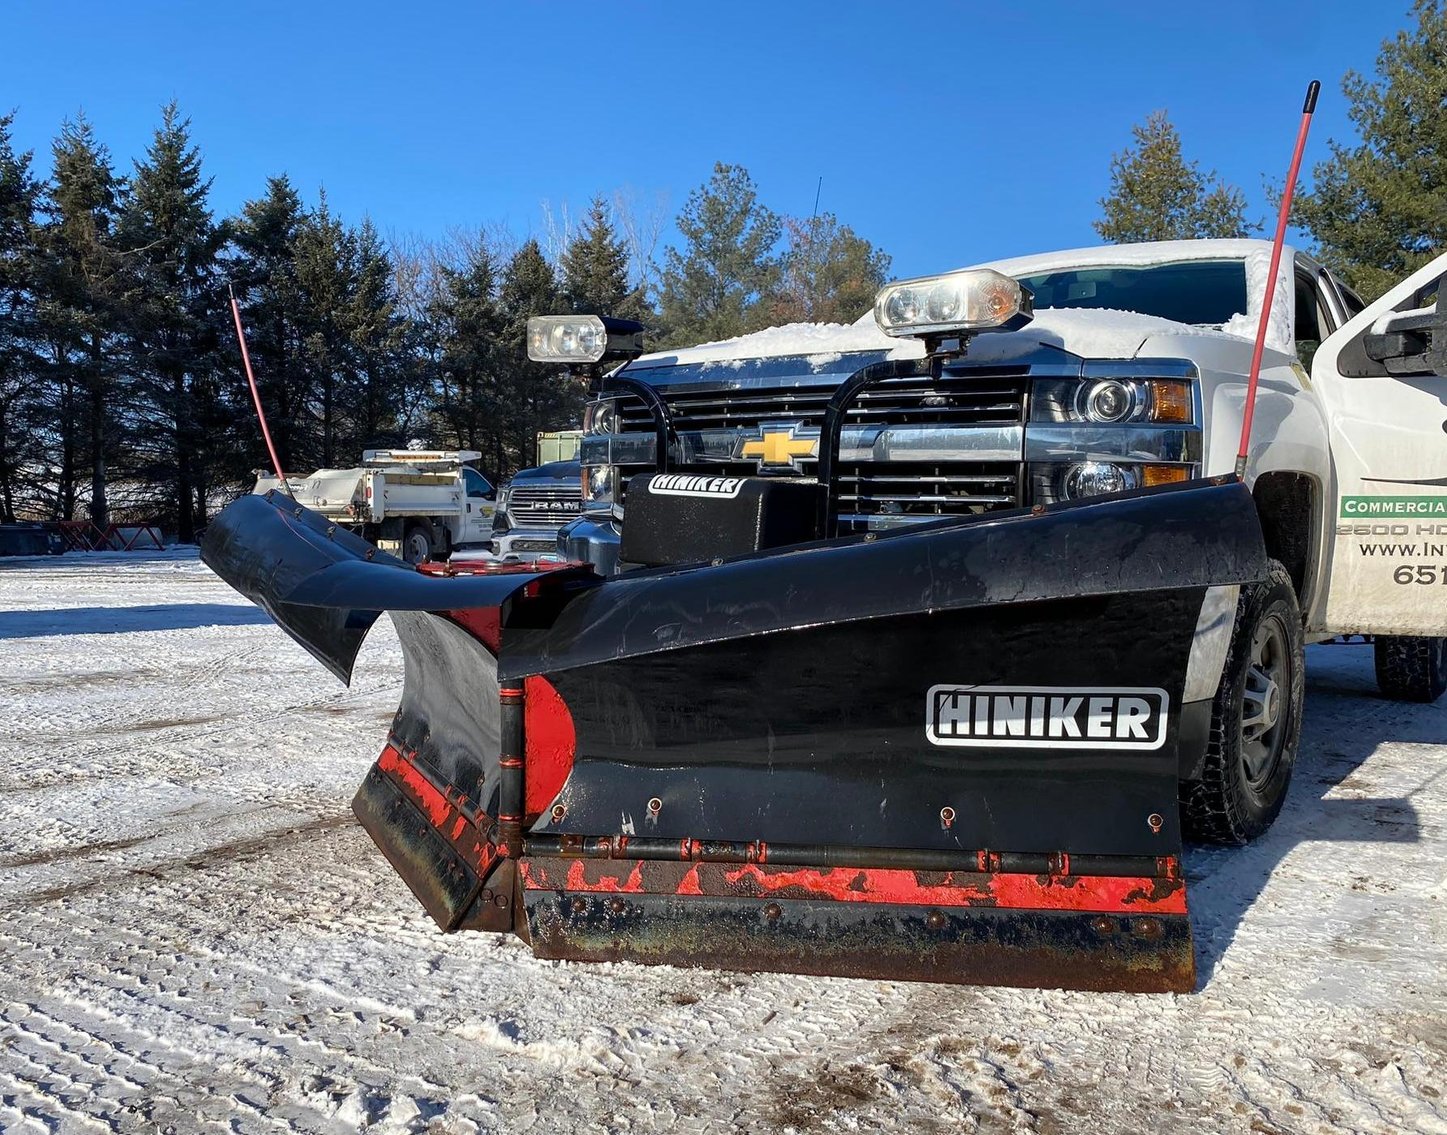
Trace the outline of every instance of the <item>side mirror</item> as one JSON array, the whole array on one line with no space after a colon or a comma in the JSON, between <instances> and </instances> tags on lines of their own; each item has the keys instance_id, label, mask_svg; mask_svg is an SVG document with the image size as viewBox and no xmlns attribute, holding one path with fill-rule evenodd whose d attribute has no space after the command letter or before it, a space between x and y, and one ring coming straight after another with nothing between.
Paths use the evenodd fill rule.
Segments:
<instances>
[{"instance_id":1,"label":"side mirror","mask_svg":"<svg viewBox=\"0 0 1447 1135\"><path fill-rule=\"evenodd\" d=\"M1362 340L1363 349L1368 357L1384 365L1390 375L1413 375L1430 373L1447 378L1447 287L1439 280L1435 307L1426 307L1391 313L1378 319Z\"/></svg>"}]
</instances>

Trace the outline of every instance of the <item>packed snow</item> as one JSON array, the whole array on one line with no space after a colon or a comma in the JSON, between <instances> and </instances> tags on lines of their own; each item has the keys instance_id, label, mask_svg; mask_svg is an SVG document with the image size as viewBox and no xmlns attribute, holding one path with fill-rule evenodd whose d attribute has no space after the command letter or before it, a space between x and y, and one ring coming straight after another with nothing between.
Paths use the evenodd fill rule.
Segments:
<instances>
[{"instance_id":1,"label":"packed snow","mask_svg":"<svg viewBox=\"0 0 1447 1135\"><path fill-rule=\"evenodd\" d=\"M0 561L0 1131L242 1132L1034 1132L1447 1132L1447 704L1405 707L1375 697L1369 647L1312 647L1305 742L1288 806L1270 835L1246 850L1189 850L1186 861L1202 988L1189 996L1107 995L540 962L514 937L439 934L351 817L348 801L380 745L401 688L401 654L385 619L364 648L353 689L338 686L306 654L186 552Z\"/></svg>"}]
</instances>

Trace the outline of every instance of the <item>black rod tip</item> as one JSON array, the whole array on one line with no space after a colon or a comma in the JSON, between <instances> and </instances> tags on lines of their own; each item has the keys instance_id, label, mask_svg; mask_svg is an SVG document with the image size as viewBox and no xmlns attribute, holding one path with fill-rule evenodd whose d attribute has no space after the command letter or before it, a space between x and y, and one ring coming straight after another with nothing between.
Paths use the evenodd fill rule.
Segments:
<instances>
[{"instance_id":1,"label":"black rod tip","mask_svg":"<svg viewBox=\"0 0 1447 1135\"><path fill-rule=\"evenodd\" d=\"M1314 113L1321 86L1319 80L1312 80L1309 84L1307 90L1303 113L1308 114Z\"/></svg>"}]
</instances>

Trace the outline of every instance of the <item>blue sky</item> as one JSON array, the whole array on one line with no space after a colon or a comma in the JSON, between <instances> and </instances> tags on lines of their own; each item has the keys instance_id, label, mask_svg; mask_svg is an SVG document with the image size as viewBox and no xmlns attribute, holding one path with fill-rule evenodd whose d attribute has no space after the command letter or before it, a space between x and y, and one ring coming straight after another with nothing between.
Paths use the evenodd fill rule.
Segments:
<instances>
[{"instance_id":1,"label":"blue sky","mask_svg":"<svg viewBox=\"0 0 1447 1135\"><path fill-rule=\"evenodd\" d=\"M1381 40L1407 24L1409 0L1216 0L1212 3L832 3L738 0L721 3L322 3L9 0L0 10L0 106L17 110L16 140L42 160L60 120L82 108L125 168L146 144L162 103L175 97L192 120L221 213L260 193L267 175L286 171L309 201L323 185L334 208L353 221L369 213L381 230L438 235L450 227L502 222L520 233L543 231L542 201L578 212L595 192L628 187L644 203L665 199L670 217L718 159L746 165L772 209L808 215L821 176L821 205L893 255L895 275L922 274L983 259L1096 242L1090 226L1108 184L1108 160L1151 109L1168 109L1188 154L1243 187L1257 215L1268 213L1262 177L1283 178L1307 80L1320 77L1324 88L1307 161L1324 156L1327 137L1352 138L1339 80L1348 67L1371 74Z\"/></svg>"}]
</instances>

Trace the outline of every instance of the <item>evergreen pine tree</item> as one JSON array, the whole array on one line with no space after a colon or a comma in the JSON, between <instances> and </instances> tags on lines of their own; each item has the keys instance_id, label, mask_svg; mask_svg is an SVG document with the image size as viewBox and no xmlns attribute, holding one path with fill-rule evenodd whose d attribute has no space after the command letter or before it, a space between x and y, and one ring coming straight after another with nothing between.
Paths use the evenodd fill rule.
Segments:
<instances>
[{"instance_id":1,"label":"evergreen pine tree","mask_svg":"<svg viewBox=\"0 0 1447 1135\"><path fill-rule=\"evenodd\" d=\"M394 284L395 272L393 262L370 218L352 234L353 266L353 290L345 317L352 363L352 381L343 394L343 408L347 434L358 449L404 443L397 431L398 421L405 398L409 371L405 364L406 330L398 309Z\"/></svg>"},{"instance_id":2,"label":"evergreen pine tree","mask_svg":"<svg viewBox=\"0 0 1447 1135\"><path fill-rule=\"evenodd\" d=\"M809 219L789 217L784 219L786 250L783 257L780 288L770 308L771 322L778 324L804 321L823 322L852 322L870 308L887 275L891 258L843 224L830 212Z\"/></svg>"},{"instance_id":3,"label":"evergreen pine tree","mask_svg":"<svg viewBox=\"0 0 1447 1135\"><path fill-rule=\"evenodd\" d=\"M623 242L612 225L606 204L602 197L595 197L581 229L569 243L560 260L563 302L569 312L630 318L623 308L630 295L628 284L628 255Z\"/></svg>"},{"instance_id":4,"label":"evergreen pine tree","mask_svg":"<svg viewBox=\"0 0 1447 1135\"><path fill-rule=\"evenodd\" d=\"M265 196L245 202L231 228L235 255L227 267L241 307L249 351L270 430L283 469L289 473L316 457L316 449L307 434L303 411L310 396L310 375L303 352L300 322L304 303L295 265L296 241L305 216L298 194L285 175L268 178ZM265 463L264 444L245 390L245 377L235 350L223 353L225 367L239 403L244 406L244 421L238 421L237 435L242 463L236 474Z\"/></svg>"},{"instance_id":5,"label":"evergreen pine tree","mask_svg":"<svg viewBox=\"0 0 1447 1135\"><path fill-rule=\"evenodd\" d=\"M717 163L708 183L692 191L676 222L684 240L683 249L667 248L660 299L660 316L667 344L678 345L725 339L769 323L769 299L776 292L780 266L773 252L782 232L779 217L758 202L755 185L744 167Z\"/></svg>"},{"instance_id":6,"label":"evergreen pine tree","mask_svg":"<svg viewBox=\"0 0 1447 1135\"><path fill-rule=\"evenodd\" d=\"M53 175L42 207L46 220L38 235L41 253L38 283L44 297L42 313L49 358L50 400L58 444L57 511L65 519L73 518L81 464L90 465L90 519L103 530L109 521L108 481L111 461L118 456L128 425L117 375L116 342L124 318L125 268L114 231L124 185L114 172L108 149L96 139L91 124L81 116L64 123L52 147Z\"/></svg>"},{"instance_id":7,"label":"evergreen pine tree","mask_svg":"<svg viewBox=\"0 0 1447 1135\"><path fill-rule=\"evenodd\" d=\"M536 458L536 432L574 427L580 422L584 391L572 380L560 372L556 366L531 362L526 355L526 323L530 317L558 312L561 300L557 278L536 240L530 239L509 259L498 296L503 320L501 347L502 412L499 419L504 437L505 460L499 462L499 476L504 468L532 465Z\"/></svg>"},{"instance_id":8,"label":"evergreen pine tree","mask_svg":"<svg viewBox=\"0 0 1447 1135\"><path fill-rule=\"evenodd\" d=\"M1113 156L1111 163L1111 192L1099 202L1104 216L1092 225L1103 239L1113 243L1247 236L1261 228L1259 224L1245 220L1246 201L1240 189L1222 182L1214 172L1202 174L1198 163L1184 160L1179 134L1163 110L1151 113L1144 122L1131 128L1135 146Z\"/></svg>"},{"instance_id":9,"label":"evergreen pine tree","mask_svg":"<svg viewBox=\"0 0 1447 1135\"><path fill-rule=\"evenodd\" d=\"M427 338L431 340L430 354L434 388L432 417L436 444L482 452L499 468L502 464L500 423L501 401L498 390L498 345L503 323L496 299L497 272L492 253L484 241L478 241L461 267L436 265L437 285L427 309Z\"/></svg>"},{"instance_id":10,"label":"evergreen pine tree","mask_svg":"<svg viewBox=\"0 0 1447 1135\"><path fill-rule=\"evenodd\" d=\"M41 186L31 171L31 153L14 150L11 133L13 115L0 116L0 522L14 522L22 491L22 472L42 455L36 432L41 405L37 341L39 336L35 226Z\"/></svg>"},{"instance_id":11,"label":"evergreen pine tree","mask_svg":"<svg viewBox=\"0 0 1447 1135\"><path fill-rule=\"evenodd\" d=\"M144 158L137 162L119 227L134 284L129 309L129 365L140 380L151 480L167 485L179 540L192 543L205 514L206 479L216 439L201 429L201 419L211 416L211 409L201 405L220 396L215 373L219 330L225 313L218 284L218 253L227 235L214 221L208 203L210 180L203 177L200 151L191 142L189 120L181 118L175 103L167 105Z\"/></svg>"},{"instance_id":12,"label":"evergreen pine tree","mask_svg":"<svg viewBox=\"0 0 1447 1135\"><path fill-rule=\"evenodd\" d=\"M341 406L353 375L349 338L348 315L356 284L356 250L354 237L331 211L323 193L317 207L306 215L295 236L294 261L302 308L294 315L301 323L302 352L311 378L310 416L315 423L318 443L317 460L322 467L336 467L339 461L355 461L342 434Z\"/></svg>"},{"instance_id":13,"label":"evergreen pine tree","mask_svg":"<svg viewBox=\"0 0 1447 1135\"><path fill-rule=\"evenodd\" d=\"M1315 166L1313 191L1296 195L1292 219L1316 238L1321 258L1369 301L1443 251L1447 243L1447 7L1442 0L1415 0L1416 24L1382 43L1373 82L1352 70L1341 82L1359 138L1355 146L1330 141L1331 157Z\"/></svg>"}]
</instances>

